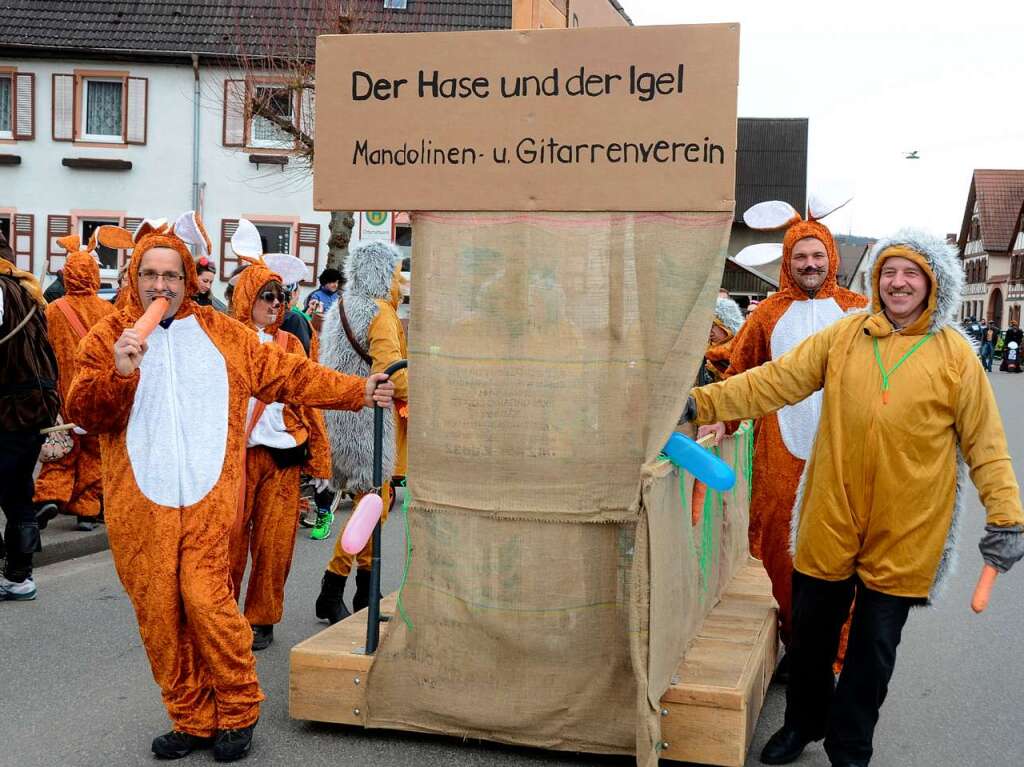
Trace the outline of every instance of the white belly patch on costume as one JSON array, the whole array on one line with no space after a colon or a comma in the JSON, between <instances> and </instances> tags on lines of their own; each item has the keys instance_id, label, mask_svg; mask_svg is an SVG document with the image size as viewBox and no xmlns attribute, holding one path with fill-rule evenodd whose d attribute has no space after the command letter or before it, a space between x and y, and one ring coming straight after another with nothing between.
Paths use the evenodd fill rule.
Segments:
<instances>
[{"instance_id":1,"label":"white belly patch on costume","mask_svg":"<svg viewBox=\"0 0 1024 767\"><path fill-rule=\"evenodd\" d=\"M158 326L148 338L148 350L140 366L140 378L126 432L126 446L137 486L147 499L162 506L181 508L199 502L215 487L222 473L227 444L229 391L227 369L223 356L194 317L176 320L166 329Z\"/></svg>"},{"instance_id":2,"label":"white belly patch on costume","mask_svg":"<svg viewBox=\"0 0 1024 767\"><path fill-rule=\"evenodd\" d=\"M777 359L813 334L825 328L843 316L844 312L833 298L794 301L775 325L771 337L771 359ZM820 390L795 405L783 407L777 414L781 435L785 446L793 456L802 460L808 460L813 445L821 413L822 394Z\"/></svg>"}]
</instances>

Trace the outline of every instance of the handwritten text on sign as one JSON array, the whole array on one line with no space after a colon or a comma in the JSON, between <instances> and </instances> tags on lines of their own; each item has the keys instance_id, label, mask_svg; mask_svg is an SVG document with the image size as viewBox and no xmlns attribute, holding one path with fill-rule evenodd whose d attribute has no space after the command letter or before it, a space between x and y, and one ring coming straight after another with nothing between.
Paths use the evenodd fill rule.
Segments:
<instances>
[{"instance_id":1,"label":"handwritten text on sign","mask_svg":"<svg viewBox=\"0 0 1024 767\"><path fill-rule=\"evenodd\" d=\"M380 208L416 210L728 210L732 206L735 147L737 32L735 25L516 32L322 37L318 44L315 204L321 209Z\"/></svg>"}]
</instances>

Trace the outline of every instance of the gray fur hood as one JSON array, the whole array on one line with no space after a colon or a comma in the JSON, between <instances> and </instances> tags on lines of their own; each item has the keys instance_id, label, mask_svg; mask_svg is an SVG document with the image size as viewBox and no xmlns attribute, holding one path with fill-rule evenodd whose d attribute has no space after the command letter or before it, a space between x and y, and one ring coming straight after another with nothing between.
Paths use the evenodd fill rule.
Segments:
<instances>
[{"instance_id":1,"label":"gray fur hood","mask_svg":"<svg viewBox=\"0 0 1024 767\"><path fill-rule=\"evenodd\" d=\"M734 335L738 332L744 321L742 311L737 303L730 298L719 297L716 301L715 312L715 319L720 323Z\"/></svg>"},{"instance_id":2,"label":"gray fur hood","mask_svg":"<svg viewBox=\"0 0 1024 767\"><path fill-rule=\"evenodd\" d=\"M869 296L873 313L882 310L878 289L879 267L879 256L891 247L905 247L921 255L927 263L934 277L932 289L935 296L934 308L929 329L933 333L947 326L959 329L957 316L961 306L965 283L964 275L957 247L931 234L918 230L904 229L892 236L879 240L874 246L869 256L868 269L871 276Z\"/></svg>"},{"instance_id":3,"label":"gray fur hood","mask_svg":"<svg viewBox=\"0 0 1024 767\"><path fill-rule=\"evenodd\" d=\"M401 254L392 244L378 241L364 241L350 244L349 254L345 261L344 270L346 280L343 296L346 300L350 295L381 299L390 299L396 264L403 258Z\"/></svg>"}]
</instances>

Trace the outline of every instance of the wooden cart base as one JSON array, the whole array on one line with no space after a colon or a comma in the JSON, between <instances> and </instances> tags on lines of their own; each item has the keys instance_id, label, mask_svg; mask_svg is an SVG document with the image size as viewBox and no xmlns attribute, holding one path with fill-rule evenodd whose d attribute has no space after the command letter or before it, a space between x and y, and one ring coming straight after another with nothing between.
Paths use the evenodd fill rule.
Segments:
<instances>
[{"instance_id":1,"label":"wooden cart base","mask_svg":"<svg viewBox=\"0 0 1024 767\"><path fill-rule=\"evenodd\" d=\"M733 579L718 605L712 610L679 667L669 690L662 699L662 732L665 743L661 756L666 759L735 767L743 766L777 658L777 607L771 595L771 585L760 562L752 559ZM375 657L364 654L367 614L365 609L293 647L290 656L290 716L296 719L365 726L365 680ZM396 594L382 600L382 615L395 615ZM388 623L382 625L382 634L387 631Z\"/></svg>"}]
</instances>

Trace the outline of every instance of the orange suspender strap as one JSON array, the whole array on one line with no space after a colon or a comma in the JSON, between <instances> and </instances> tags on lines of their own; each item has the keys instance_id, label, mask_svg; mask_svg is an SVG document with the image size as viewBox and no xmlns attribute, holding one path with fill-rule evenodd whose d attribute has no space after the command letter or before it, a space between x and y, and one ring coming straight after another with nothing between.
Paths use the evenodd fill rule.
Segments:
<instances>
[{"instance_id":1,"label":"orange suspender strap","mask_svg":"<svg viewBox=\"0 0 1024 767\"><path fill-rule=\"evenodd\" d=\"M81 340L88 334L88 330L82 322L80 318L67 301L65 297L62 297L53 303L64 315L69 323Z\"/></svg>"},{"instance_id":2,"label":"orange suspender strap","mask_svg":"<svg viewBox=\"0 0 1024 767\"><path fill-rule=\"evenodd\" d=\"M246 430L242 445L241 479L240 483L236 517L236 523L237 532L241 532L240 528L244 513L247 480L246 473L246 459L249 439L256 425L266 409L266 403L257 400L247 424ZM287 332L279 329L275 336L275 341L283 351L287 351L288 341L288 336Z\"/></svg>"}]
</instances>

